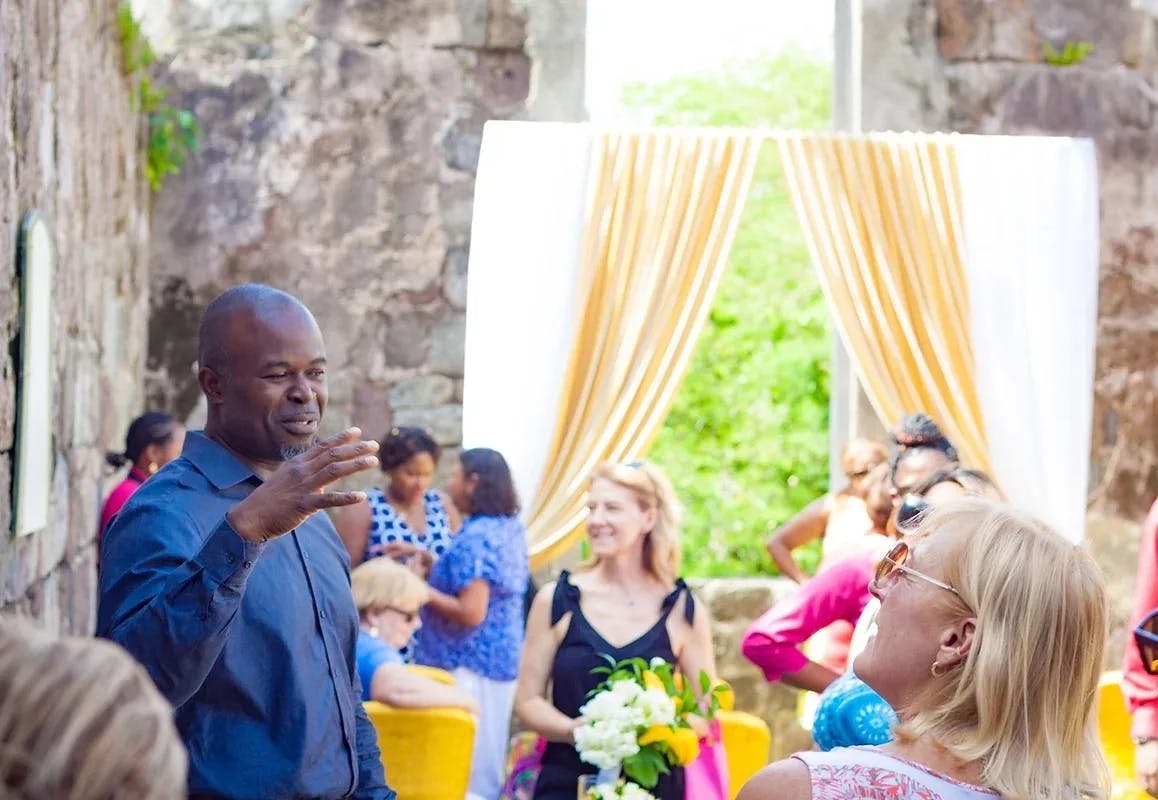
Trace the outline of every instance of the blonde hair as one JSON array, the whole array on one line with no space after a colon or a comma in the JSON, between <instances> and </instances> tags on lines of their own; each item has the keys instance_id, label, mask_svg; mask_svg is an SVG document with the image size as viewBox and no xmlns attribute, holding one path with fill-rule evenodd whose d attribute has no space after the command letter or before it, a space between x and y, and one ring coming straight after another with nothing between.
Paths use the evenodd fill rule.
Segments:
<instances>
[{"instance_id":1,"label":"blonde hair","mask_svg":"<svg viewBox=\"0 0 1158 800\"><path fill-rule=\"evenodd\" d=\"M416 610L427 602L430 594L426 585L413 571L383 556L362 563L352 571L351 578L352 591L359 614L380 611L389 606L398 607L405 611Z\"/></svg>"},{"instance_id":2,"label":"blonde hair","mask_svg":"<svg viewBox=\"0 0 1158 800\"><path fill-rule=\"evenodd\" d=\"M644 567L663 582L674 581L679 575L681 556L679 541L679 530L684 515L671 482L661 468L648 462L633 462L626 464L604 462L597 466L590 477L589 483L599 479L607 480L632 492L642 510L656 510L656 521L651 531L645 535L643 550ZM596 556L581 565L584 569L593 567L599 562Z\"/></svg>"},{"instance_id":3,"label":"blonde hair","mask_svg":"<svg viewBox=\"0 0 1158 800\"><path fill-rule=\"evenodd\" d=\"M155 687L145 670L118 646L103 640L53 636L22 620L0 620L0 796L7 800L172 800L185 797L187 758L174 724L172 709Z\"/></svg>"},{"instance_id":4,"label":"blonde hair","mask_svg":"<svg viewBox=\"0 0 1158 800\"><path fill-rule=\"evenodd\" d=\"M908 711L897 732L902 742L925 736L941 744L960 760L981 762L983 781L1008 800L1036 800L1043 798L1108 797L1109 779L1095 730L1095 709L1107 624L1104 578L1090 555L1034 518L1008 506L977 498L966 498L932 506L914 534L918 538L934 531L957 530L953 551L944 555L941 577L960 594L941 593L962 617L973 616L977 620L971 649L962 665L938 680Z\"/></svg>"}]
</instances>

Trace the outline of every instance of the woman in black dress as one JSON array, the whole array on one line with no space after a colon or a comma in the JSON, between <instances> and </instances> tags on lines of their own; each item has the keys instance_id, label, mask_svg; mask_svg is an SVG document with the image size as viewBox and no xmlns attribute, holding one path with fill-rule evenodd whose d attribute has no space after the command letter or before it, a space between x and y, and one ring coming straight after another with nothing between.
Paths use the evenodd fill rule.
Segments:
<instances>
[{"instance_id":1,"label":"woman in black dress","mask_svg":"<svg viewBox=\"0 0 1158 800\"><path fill-rule=\"evenodd\" d=\"M628 464L604 464L597 468L589 484L587 530L592 558L572 575L566 572L538 592L528 619L526 641L516 695L516 712L524 725L542 735L548 742L534 796L535 800L575 800L579 775L596 773L596 767L581 761L573 745L572 733L582 722L578 710L602 679L590 670L605 664L604 653L616 659L659 657L678 665L679 671L695 678L702 669L714 678L715 670L708 614L679 577L678 529L681 511L669 481L659 467L639 461ZM675 768L650 791L660 800L684 800L683 769Z\"/></svg>"}]
</instances>

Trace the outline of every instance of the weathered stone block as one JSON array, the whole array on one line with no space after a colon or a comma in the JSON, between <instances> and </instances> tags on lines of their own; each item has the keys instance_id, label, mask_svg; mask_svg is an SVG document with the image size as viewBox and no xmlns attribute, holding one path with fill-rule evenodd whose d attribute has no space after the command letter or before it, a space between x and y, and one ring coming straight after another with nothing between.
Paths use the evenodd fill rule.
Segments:
<instances>
[{"instance_id":1,"label":"weathered stone block","mask_svg":"<svg viewBox=\"0 0 1158 800\"><path fill-rule=\"evenodd\" d=\"M511 0L489 0L490 11L488 23L486 44L488 48L499 49L522 50L527 40L527 17L517 9Z\"/></svg>"},{"instance_id":2,"label":"weathered stone block","mask_svg":"<svg viewBox=\"0 0 1158 800\"><path fill-rule=\"evenodd\" d=\"M991 10L993 3L988 0L937 0L938 23L937 32L941 55L948 60L973 60L983 57L988 53L991 42Z\"/></svg>"},{"instance_id":3,"label":"weathered stone block","mask_svg":"<svg viewBox=\"0 0 1158 800\"><path fill-rule=\"evenodd\" d=\"M435 325L431 335L431 343L428 361L429 367L436 372L453 377L459 377L463 375L465 359L465 313L454 312L444 315Z\"/></svg>"},{"instance_id":4,"label":"weathered stone block","mask_svg":"<svg viewBox=\"0 0 1158 800\"><path fill-rule=\"evenodd\" d=\"M432 323L429 315L421 312L402 312L390 318L387 323L384 353L388 365L407 368L418 367L427 361L431 346L430 340Z\"/></svg>"},{"instance_id":5,"label":"weathered stone block","mask_svg":"<svg viewBox=\"0 0 1158 800\"><path fill-rule=\"evenodd\" d=\"M464 247L451 247L447 252L443 273L443 293L452 308L462 311L466 309L467 295L467 274L469 257L468 250Z\"/></svg>"},{"instance_id":6,"label":"weathered stone block","mask_svg":"<svg viewBox=\"0 0 1158 800\"><path fill-rule=\"evenodd\" d=\"M734 579L716 579L705 587L707 593L704 599L708 604L713 619L721 621L746 620L745 624L759 616L776 602L792 593L796 585L784 579L736 578Z\"/></svg>"},{"instance_id":7,"label":"weathered stone block","mask_svg":"<svg viewBox=\"0 0 1158 800\"><path fill-rule=\"evenodd\" d=\"M353 395L353 406L350 416L351 424L361 428L365 437L377 439L383 436L393 424L393 415L389 400L389 389L383 385L364 384L355 387Z\"/></svg>"},{"instance_id":8,"label":"weathered stone block","mask_svg":"<svg viewBox=\"0 0 1158 800\"><path fill-rule=\"evenodd\" d=\"M484 105L499 112L509 112L519 108L526 103L530 90L531 66L529 58L520 51L484 51L479 53L474 76L480 94L480 98Z\"/></svg>"},{"instance_id":9,"label":"weathered stone block","mask_svg":"<svg viewBox=\"0 0 1158 800\"><path fill-rule=\"evenodd\" d=\"M451 401L453 393L453 383L450 378L439 375L425 375L400 381L390 390L389 399L390 405L395 409L443 405Z\"/></svg>"},{"instance_id":10,"label":"weathered stone block","mask_svg":"<svg viewBox=\"0 0 1158 800\"><path fill-rule=\"evenodd\" d=\"M995 60L1008 60L1026 62L1040 61L1042 57L1042 47L1034 26L1033 16L1025 0L1007 0L991 3L991 29L988 57Z\"/></svg>"},{"instance_id":11,"label":"weathered stone block","mask_svg":"<svg viewBox=\"0 0 1158 800\"><path fill-rule=\"evenodd\" d=\"M456 445L462 442L462 405L448 404L431 408L412 408L398 409L394 415L394 424L401 426L412 426L425 428L440 445Z\"/></svg>"}]
</instances>

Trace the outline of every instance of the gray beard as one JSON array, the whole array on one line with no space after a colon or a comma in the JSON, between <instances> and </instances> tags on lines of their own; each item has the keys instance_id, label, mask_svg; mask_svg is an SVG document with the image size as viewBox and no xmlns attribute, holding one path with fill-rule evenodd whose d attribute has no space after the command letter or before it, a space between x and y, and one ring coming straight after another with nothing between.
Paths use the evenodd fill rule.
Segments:
<instances>
[{"instance_id":1,"label":"gray beard","mask_svg":"<svg viewBox=\"0 0 1158 800\"><path fill-rule=\"evenodd\" d=\"M313 441L309 444L295 447L291 446L282 446L280 450L281 460L287 461L305 453L313 446Z\"/></svg>"}]
</instances>

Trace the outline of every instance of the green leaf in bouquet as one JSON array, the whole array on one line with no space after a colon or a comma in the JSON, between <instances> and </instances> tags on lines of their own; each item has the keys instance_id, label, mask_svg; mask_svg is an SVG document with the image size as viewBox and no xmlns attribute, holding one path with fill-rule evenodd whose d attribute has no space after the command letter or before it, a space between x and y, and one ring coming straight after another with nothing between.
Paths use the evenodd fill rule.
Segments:
<instances>
[{"instance_id":1,"label":"green leaf in bouquet","mask_svg":"<svg viewBox=\"0 0 1158 800\"><path fill-rule=\"evenodd\" d=\"M653 788L658 781L660 774L671 774L667 762L658 745L653 745L642 748L635 754L624 760L623 765L623 772L634 782L647 789Z\"/></svg>"}]
</instances>

